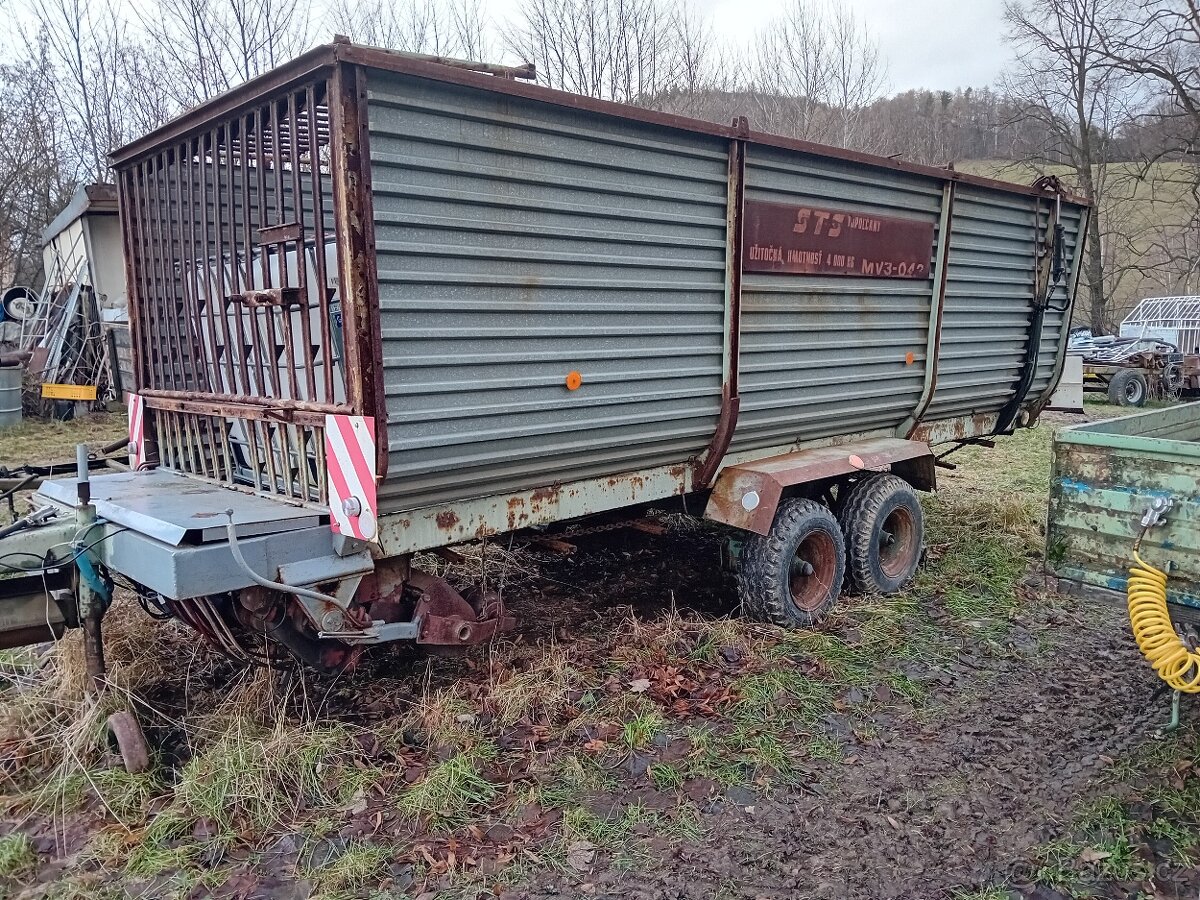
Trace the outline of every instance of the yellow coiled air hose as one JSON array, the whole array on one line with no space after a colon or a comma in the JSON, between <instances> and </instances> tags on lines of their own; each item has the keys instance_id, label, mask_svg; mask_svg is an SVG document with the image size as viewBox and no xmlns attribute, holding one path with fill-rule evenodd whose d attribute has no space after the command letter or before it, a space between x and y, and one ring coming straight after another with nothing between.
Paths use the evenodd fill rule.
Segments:
<instances>
[{"instance_id":1,"label":"yellow coiled air hose","mask_svg":"<svg viewBox=\"0 0 1200 900\"><path fill-rule=\"evenodd\" d=\"M1128 611L1135 639L1140 650L1162 679L1174 690L1189 693L1200 693L1200 653L1190 650L1178 635L1171 620L1167 602L1167 573L1143 561L1135 546L1134 555L1135 565L1130 569L1127 589Z\"/></svg>"}]
</instances>

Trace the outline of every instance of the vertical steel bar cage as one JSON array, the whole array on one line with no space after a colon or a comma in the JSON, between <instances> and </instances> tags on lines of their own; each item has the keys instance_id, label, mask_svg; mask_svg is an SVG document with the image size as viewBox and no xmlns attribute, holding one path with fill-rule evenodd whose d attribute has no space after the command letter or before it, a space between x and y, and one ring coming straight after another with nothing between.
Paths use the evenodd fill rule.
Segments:
<instances>
[{"instance_id":1,"label":"vertical steel bar cage","mask_svg":"<svg viewBox=\"0 0 1200 900\"><path fill-rule=\"evenodd\" d=\"M305 503L321 503L327 494L323 426L326 413L374 415L375 386L366 382L376 365L358 341L370 333L375 286L364 277L361 215L370 213L369 178L356 177L366 155L353 67L336 62L284 83L232 94L221 112L173 133L117 166L130 295L137 388L147 408L148 431L159 465L188 474Z\"/></svg>"}]
</instances>

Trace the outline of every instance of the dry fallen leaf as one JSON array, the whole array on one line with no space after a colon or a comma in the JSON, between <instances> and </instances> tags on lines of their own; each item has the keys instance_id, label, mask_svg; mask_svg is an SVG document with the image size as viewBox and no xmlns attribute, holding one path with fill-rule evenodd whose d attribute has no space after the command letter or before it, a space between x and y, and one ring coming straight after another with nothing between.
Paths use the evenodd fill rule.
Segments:
<instances>
[{"instance_id":1,"label":"dry fallen leaf","mask_svg":"<svg viewBox=\"0 0 1200 900\"><path fill-rule=\"evenodd\" d=\"M1079 861L1086 864L1094 863L1108 858L1113 855L1110 852L1102 851L1089 847L1084 849L1079 856Z\"/></svg>"},{"instance_id":2,"label":"dry fallen leaf","mask_svg":"<svg viewBox=\"0 0 1200 900\"><path fill-rule=\"evenodd\" d=\"M643 678L633 680L629 684L629 690L633 693L642 693L647 691L651 687L652 683L649 679Z\"/></svg>"},{"instance_id":3,"label":"dry fallen leaf","mask_svg":"<svg viewBox=\"0 0 1200 900\"><path fill-rule=\"evenodd\" d=\"M594 846L588 841L577 841L568 846L567 861L570 866L577 871L587 871L590 867L595 855Z\"/></svg>"}]
</instances>

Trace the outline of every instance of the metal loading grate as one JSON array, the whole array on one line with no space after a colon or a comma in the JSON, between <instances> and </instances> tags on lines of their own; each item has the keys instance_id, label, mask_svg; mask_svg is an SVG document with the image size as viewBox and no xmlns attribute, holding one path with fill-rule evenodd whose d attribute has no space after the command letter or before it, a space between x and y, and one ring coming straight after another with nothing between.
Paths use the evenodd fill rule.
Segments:
<instances>
[{"instance_id":1,"label":"metal loading grate","mask_svg":"<svg viewBox=\"0 0 1200 900\"><path fill-rule=\"evenodd\" d=\"M335 238L332 123L329 100L332 78L324 76L253 100L226 117L212 118L180 138L159 145L121 169L119 184L131 289L134 293L133 333L138 351L139 391L151 412L160 464L178 471L304 501L321 501L325 495L323 423L325 413L350 413L343 362L344 341Z\"/></svg>"},{"instance_id":2,"label":"metal loading grate","mask_svg":"<svg viewBox=\"0 0 1200 900\"><path fill-rule=\"evenodd\" d=\"M168 468L228 484L243 484L263 492L275 494L299 501L314 500L327 496L326 463L323 428L316 425L289 424L248 418L230 418L160 409L155 414L159 443L160 464Z\"/></svg>"}]
</instances>

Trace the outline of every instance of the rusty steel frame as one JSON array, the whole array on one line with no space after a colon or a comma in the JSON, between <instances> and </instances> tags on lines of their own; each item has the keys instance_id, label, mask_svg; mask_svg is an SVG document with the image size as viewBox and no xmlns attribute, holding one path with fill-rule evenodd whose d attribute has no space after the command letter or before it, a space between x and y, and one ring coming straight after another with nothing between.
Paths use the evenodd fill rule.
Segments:
<instances>
[{"instance_id":1,"label":"rusty steel frame","mask_svg":"<svg viewBox=\"0 0 1200 900\"><path fill-rule=\"evenodd\" d=\"M955 182L946 182L943 187L942 207L939 220L938 243L936 261L938 280L931 308L926 351L926 365L924 383L921 396L913 413L898 429L898 434L909 439L919 426L933 399L937 387L942 331L947 284L950 237L953 220L953 210L955 190Z\"/></svg>"},{"instance_id":2,"label":"rusty steel frame","mask_svg":"<svg viewBox=\"0 0 1200 900\"><path fill-rule=\"evenodd\" d=\"M146 435L156 461L204 478L304 502L325 502L323 425L325 414L375 415L383 395L364 77L359 69L319 49L182 117L112 156L118 171L136 386L147 406ZM340 382L334 365L333 301L326 255L328 243L335 243L344 335ZM386 428L377 437L379 478L387 471ZM240 428L243 444L230 447L231 428Z\"/></svg>"},{"instance_id":3,"label":"rusty steel frame","mask_svg":"<svg viewBox=\"0 0 1200 900\"><path fill-rule=\"evenodd\" d=\"M788 489L801 485L833 481L855 475L877 471L892 471L899 466L901 476L920 490L932 490L934 486L933 454L926 443L897 438L876 438L810 449L726 467L719 474L705 510L705 518L764 535L770 530L779 503Z\"/></svg>"},{"instance_id":4,"label":"rusty steel frame","mask_svg":"<svg viewBox=\"0 0 1200 900\"><path fill-rule=\"evenodd\" d=\"M731 140L744 139L755 143L902 172L906 172L1033 196L1046 196L1042 190L943 168L911 163L757 131L742 134L738 128L574 94L528 83L402 56L378 48L356 45L341 39L309 51L287 63L189 111L147 135L114 151L110 158L117 166L148 151L164 140L180 135L216 117L253 103L257 97L298 81L325 67L348 63L442 82L468 86L557 105ZM1087 201L1074 195L1063 195L1070 202L1088 206Z\"/></svg>"},{"instance_id":5,"label":"rusty steel frame","mask_svg":"<svg viewBox=\"0 0 1200 900\"><path fill-rule=\"evenodd\" d=\"M706 487L715 476L731 443L740 411L739 383L743 257L742 237L745 198L746 139L735 139L729 145L726 227L727 231L726 271L725 336L723 351L723 378L720 415L711 442L697 465L695 484ZM734 120L734 126L743 135L749 135L749 122L744 116Z\"/></svg>"},{"instance_id":6,"label":"rusty steel frame","mask_svg":"<svg viewBox=\"0 0 1200 900\"><path fill-rule=\"evenodd\" d=\"M1068 342L1067 337L1071 327L1072 309L1068 308L1064 314L1059 333L1059 343L1054 370L1047 386L1032 406L1032 415L1036 419L1049 403L1062 377L1064 368ZM1081 212L1075 255L1067 289L1067 294L1073 309L1074 301L1083 264L1086 236L1092 209L1085 206Z\"/></svg>"},{"instance_id":7,"label":"rusty steel frame","mask_svg":"<svg viewBox=\"0 0 1200 900\"><path fill-rule=\"evenodd\" d=\"M341 63L335 67L332 93L337 102L336 112L331 115L332 128L335 222L343 304L345 358L343 368L347 375L347 391L357 412L384 424L376 429L376 480L381 483L387 472L388 450L378 283L368 131L366 79L360 67ZM351 380L356 390L350 392Z\"/></svg>"}]
</instances>

